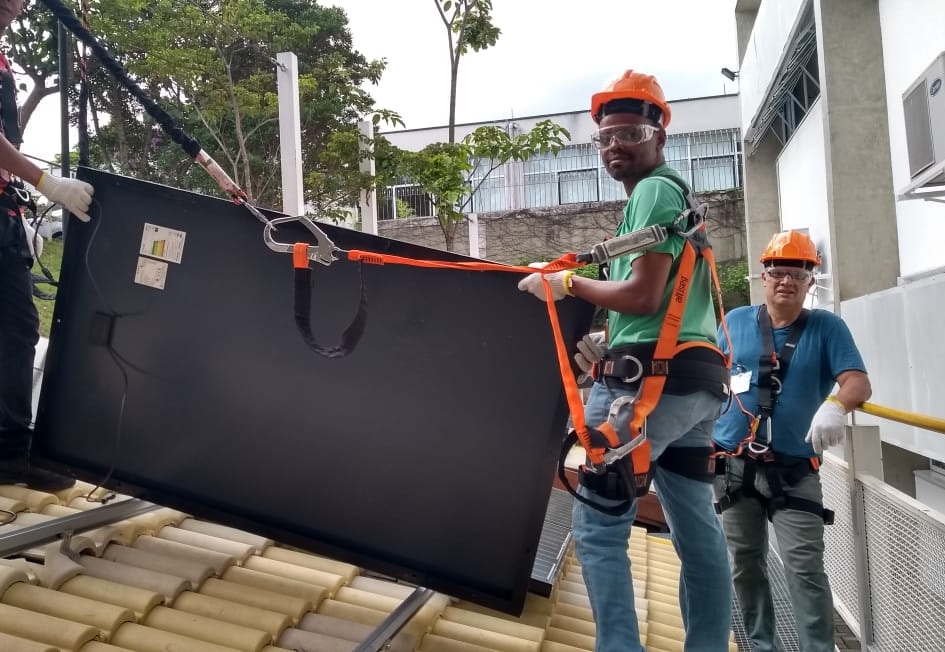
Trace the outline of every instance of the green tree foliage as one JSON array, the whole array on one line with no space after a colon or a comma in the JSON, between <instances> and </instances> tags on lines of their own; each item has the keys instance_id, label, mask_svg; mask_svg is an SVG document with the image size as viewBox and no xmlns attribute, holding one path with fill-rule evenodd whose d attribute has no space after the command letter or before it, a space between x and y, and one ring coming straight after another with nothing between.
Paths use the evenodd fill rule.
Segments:
<instances>
[{"instance_id":1,"label":"green tree foliage","mask_svg":"<svg viewBox=\"0 0 945 652\"><path fill-rule=\"evenodd\" d=\"M749 283L748 279L749 273L749 267L746 259L738 259L717 264L724 310L728 311L740 306L749 305L750 301ZM713 292L713 300L715 296Z\"/></svg>"},{"instance_id":2,"label":"green tree foliage","mask_svg":"<svg viewBox=\"0 0 945 652\"><path fill-rule=\"evenodd\" d=\"M509 161L524 161L538 154L557 153L570 137L567 130L551 121L545 120L538 123L527 133L512 135L506 129L492 125L480 127L457 143L433 143L417 152L398 151L392 154L394 162L385 162L385 169L394 168L404 177L419 185L433 197L436 207L436 217L444 237L446 248L453 251L456 229L470 206L473 197L483 182L496 169ZM473 185L473 177L479 180Z\"/></svg>"},{"instance_id":3,"label":"green tree foliage","mask_svg":"<svg viewBox=\"0 0 945 652\"><path fill-rule=\"evenodd\" d=\"M346 13L342 9L293 0L88 0L88 27L149 94L158 100L248 194L252 201L264 206L281 207L276 54L293 51L298 58L305 199L314 203L321 212L356 204L359 190L370 186L372 179L359 171L360 142L356 122L368 116L397 125L400 118L390 111L375 111L373 99L363 87L378 82L386 62L368 59L353 49ZM87 67L92 99L90 156L92 164L127 175L218 195L217 185L145 115L137 102L89 55ZM49 76L56 63L47 56L54 43L54 33L29 66ZM28 32L16 34L13 41L28 44ZM38 15L27 24L43 25ZM29 73L26 57L18 60ZM71 90L74 108L78 92Z\"/></svg>"}]
</instances>

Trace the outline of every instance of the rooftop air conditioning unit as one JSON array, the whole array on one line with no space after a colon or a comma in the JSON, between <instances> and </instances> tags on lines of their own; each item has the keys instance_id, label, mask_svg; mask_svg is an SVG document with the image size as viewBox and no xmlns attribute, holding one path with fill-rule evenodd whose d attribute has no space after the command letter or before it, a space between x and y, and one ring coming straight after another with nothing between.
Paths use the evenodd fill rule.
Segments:
<instances>
[{"instance_id":1,"label":"rooftop air conditioning unit","mask_svg":"<svg viewBox=\"0 0 945 652\"><path fill-rule=\"evenodd\" d=\"M911 180L919 187L931 185L945 184L945 52L942 52L906 91L903 95L904 118Z\"/></svg>"}]
</instances>

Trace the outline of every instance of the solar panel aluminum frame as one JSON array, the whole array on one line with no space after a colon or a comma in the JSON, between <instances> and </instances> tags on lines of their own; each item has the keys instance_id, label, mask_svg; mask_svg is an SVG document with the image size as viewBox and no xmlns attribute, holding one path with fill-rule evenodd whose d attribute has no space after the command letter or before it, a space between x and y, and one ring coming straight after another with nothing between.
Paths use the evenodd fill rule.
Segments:
<instances>
[{"instance_id":1,"label":"solar panel aluminum frame","mask_svg":"<svg viewBox=\"0 0 945 652\"><path fill-rule=\"evenodd\" d=\"M92 222L69 224L36 427L34 453L39 464L151 501L510 613L522 611L567 415L546 306L516 289L516 274L366 265L343 260L328 266L313 265L312 328L319 341L333 345L356 311L362 277L368 306L365 333L352 354L335 360L316 355L304 344L293 319L293 258L264 247L261 224L232 202L80 167L78 176L96 187ZM459 260L461 256L325 224L323 228L340 248L376 251L417 258ZM557 303L565 341L574 343L590 328L592 306L571 299ZM275 236L282 242L313 241L306 229L282 224Z\"/></svg>"}]
</instances>

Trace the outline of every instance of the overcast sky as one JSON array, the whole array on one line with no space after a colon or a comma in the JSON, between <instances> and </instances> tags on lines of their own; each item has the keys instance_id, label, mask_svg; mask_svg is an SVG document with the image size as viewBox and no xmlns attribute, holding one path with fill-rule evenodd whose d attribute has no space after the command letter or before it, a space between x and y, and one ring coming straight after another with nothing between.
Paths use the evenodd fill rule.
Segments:
<instances>
[{"instance_id":1,"label":"overcast sky","mask_svg":"<svg viewBox=\"0 0 945 652\"><path fill-rule=\"evenodd\" d=\"M497 45L485 51L466 55L460 66L457 118L461 123L587 109L591 93L629 67L656 75L670 99L736 92L736 85L719 74L722 67L737 69L733 0L582 0L575 2L539 0L494 0L494 23L503 31ZM448 119L449 69L446 33L432 0L324 0L323 4L340 5L348 14L355 48L370 58L387 58L388 66L378 87L371 89L378 106L399 112L409 128L443 125ZM59 150L58 95L45 99L27 127L23 152L51 159Z\"/></svg>"}]
</instances>

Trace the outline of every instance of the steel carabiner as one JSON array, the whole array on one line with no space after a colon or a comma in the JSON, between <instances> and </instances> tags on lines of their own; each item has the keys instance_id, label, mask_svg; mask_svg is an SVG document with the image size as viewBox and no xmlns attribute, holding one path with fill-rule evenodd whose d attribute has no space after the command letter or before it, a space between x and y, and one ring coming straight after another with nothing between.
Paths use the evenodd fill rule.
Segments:
<instances>
[{"instance_id":1,"label":"steel carabiner","mask_svg":"<svg viewBox=\"0 0 945 652\"><path fill-rule=\"evenodd\" d=\"M308 245L307 258L326 266L330 265L334 261L339 259L336 254L342 252L316 223L306 216L290 216L271 219L265 226L263 235L265 244L268 248L279 253L295 253L296 243L284 243L276 241L272 236L272 232L277 224L282 224L297 221L307 228L316 238L316 245Z\"/></svg>"}]
</instances>

